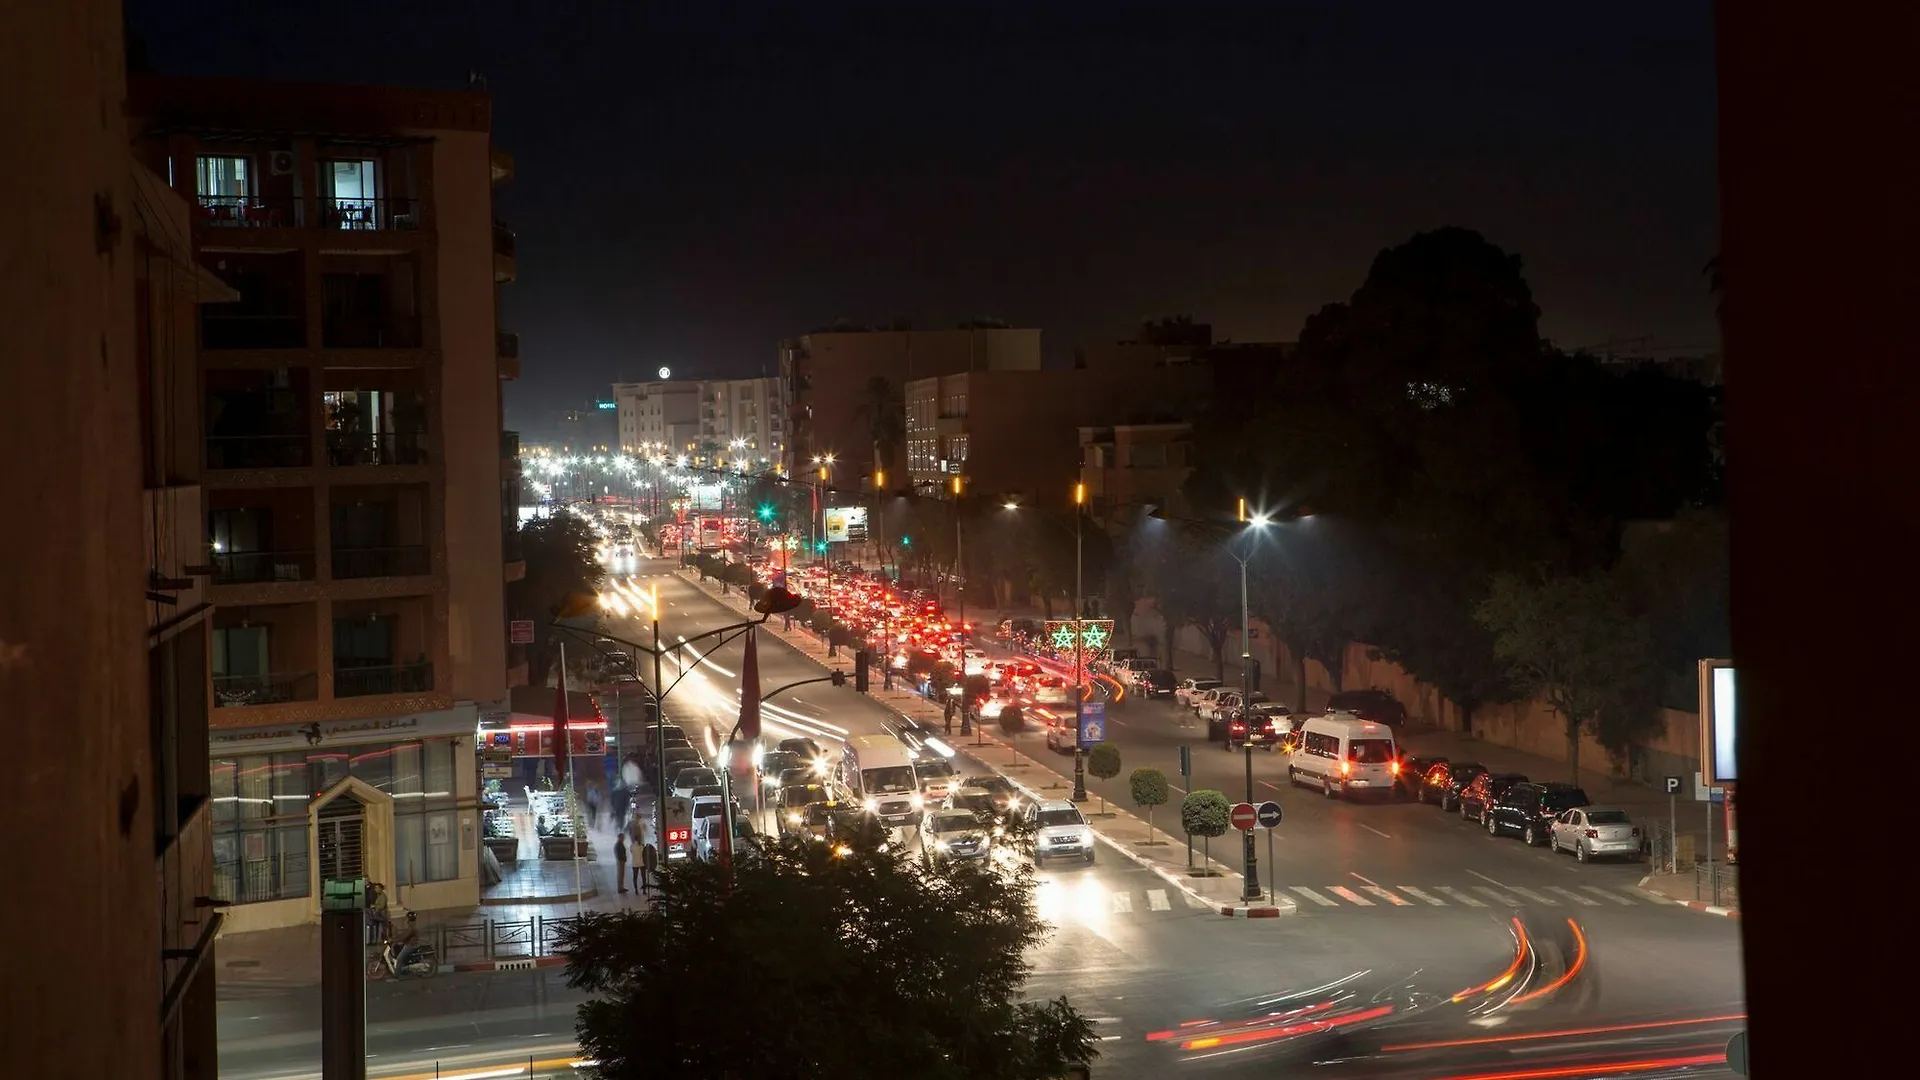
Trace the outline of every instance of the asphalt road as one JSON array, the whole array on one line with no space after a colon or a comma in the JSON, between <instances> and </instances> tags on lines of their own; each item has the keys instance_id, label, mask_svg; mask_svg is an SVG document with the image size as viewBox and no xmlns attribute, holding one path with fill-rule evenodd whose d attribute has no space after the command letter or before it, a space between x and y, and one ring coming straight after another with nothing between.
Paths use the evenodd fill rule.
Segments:
<instances>
[{"instance_id":1,"label":"asphalt road","mask_svg":"<svg viewBox=\"0 0 1920 1080\"><path fill-rule=\"evenodd\" d=\"M1213 1075L1272 1076L1278 1055L1319 1059L1378 1050L1395 1036L1356 1027L1349 1043L1323 1035L1228 1050L1186 1051L1155 1033L1210 1031L1343 994L1363 1005L1397 986L1443 996L1494 978L1515 959L1510 922L1517 912L1544 936L1575 920L1588 946L1588 958L1574 986L1515 1013L1439 1025L1448 1047L1365 1057L1353 1075L1479 1076L1560 1059L1525 1033L1556 1029L1582 1032L1744 1013L1736 923L1651 901L1634 891L1639 866L1582 866L1508 839L1494 839L1433 807L1414 804L1352 805L1285 788L1282 758L1256 751L1257 797L1281 800L1287 816L1276 837L1280 890L1298 903L1296 916L1242 921L1191 907L1176 888L1103 847L1100 862L1044 870L1037 901L1056 932L1035 952L1032 996L1064 995L1096 1022L1102 1053L1095 1076L1160 1077L1175 1067L1203 1068ZM376 1076L474 1069L565 1052L578 997L551 970L456 976L370 987L369 1066ZM284 1080L318 1074L318 990L261 990L221 1000L222 1077ZM1126 764L1119 779L1089 785L1125 805L1125 770L1158 764L1177 780L1177 745L1194 745L1195 784L1243 794L1242 760L1204 742L1204 727L1181 729L1171 706L1132 700L1111 715L1110 732ZM818 684L780 695L763 711L767 738L878 733L893 726L892 711L851 689ZM702 661L684 660L690 674L666 699L666 713L700 742L703 726L722 736L736 716L739 644L727 645ZM659 561L642 564L639 586L658 584L666 642L738 621L739 615L702 592ZM1620 1060L1696 1056L1741 1021L1575 1036L1574 1059L1618 1039ZM760 663L763 689L821 675L820 666L771 635L761 636ZM1046 752L1042 735L1021 736L1027 752L1071 775L1071 758ZM649 627L639 618L609 622L609 632L643 641ZM1238 847L1228 838L1214 853L1235 862ZM1376 1024L1438 1014L1417 1008Z\"/></svg>"}]
</instances>

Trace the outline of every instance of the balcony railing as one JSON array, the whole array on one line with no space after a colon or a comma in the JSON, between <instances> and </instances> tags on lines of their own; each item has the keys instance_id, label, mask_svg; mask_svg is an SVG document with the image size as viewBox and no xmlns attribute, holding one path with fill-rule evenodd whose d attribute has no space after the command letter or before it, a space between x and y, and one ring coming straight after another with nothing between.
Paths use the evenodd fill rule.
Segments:
<instances>
[{"instance_id":1,"label":"balcony railing","mask_svg":"<svg viewBox=\"0 0 1920 1080\"><path fill-rule=\"evenodd\" d=\"M418 348L421 343L420 319L416 316L389 316L381 318L328 318L322 325L322 345L326 348Z\"/></svg>"},{"instance_id":2,"label":"balcony railing","mask_svg":"<svg viewBox=\"0 0 1920 1080\"><path fill-rule=\"evenodd\" d=\"M208 226L254 228L293 227L301 225L303 217L300 199L290 197L230 196L202 194L197 197L196 214L201 223Z\"/></svg>"},{"instance_id":3,"label":"balcony railing","mask_svg":"<svg viewBox=\"0 0 1920 1080\"><path fill-rule=\"evenodd\" d=\"M308 435L287 435L212 436L206 439L206 468L211 469L244 469L303 468L311 465L310 442Z\"/></svg>"},{"instance_id":4,"label":"balcony railing","mask_svg":"<svg viewBox=\"0 0 1920 1080\"><path fill-rule=\"evenodd\" d=\"M327 433L328 464L335 467L425 464L427 459L425 432L355 433L331 431Z\"/></svg>"},{"instance_id":5,"label":"balcony railing","mask_svg":"<svg viewBox=\"0 0 1920 1080\"><path fill-rule=\"evenodd\" d=\"M514 231L503 223L495 222L493 229L493 249L495 254L511 258L516 256L517 237Z\"/></svg>"},{"instance_id":6,"label":"balcony railing","mask_svg":"<svg viewBox=\"0 0 1920 1080\"><path fill-rule=\"evenodd\" d=\"M370 548L332 548L332 578L339 579L414 576L428 574L430 563L427 547L419 545Z\"/></svg>"},{"instance_id":7,"label":"balcony railing","mask_svg":"<svg viewBox=\"0 0 1920 1080\"><path fill-rule=\"evenodd\" d=\"M334 673L334 694L336 698L355 697L382 694L427 692L433 688L433 670L430 662L418 662L411 664L388 666L358 666L336 667Z\"/></svg>"},{"instance_id":8,"label":"balcony railing","mask_svg":"<svg viewBox=\"0 0 1920 1080\"><path fill-rule=\"evenodd\" d=\"M303 348L306 344L304 320L298 315L254 314L225 314L214 307L207 307L201 311L202 343L206 349L286 349Z\"/></svg>"},{"instance_id":9,"label":"balcony railing","mask_svg":"<svg viewBox=\"0 0 1920 1080\"><path fill-rule=\"evenodd\" d=\"M332 230L359 231L395 230L408 231L420 228L419 202L411 198L384 198L331 197L320 199L321 227Z\"/></svg>"},{"instance_id":10,"label":"balcony railing","mask_svg":"<svg viewBox=\"0 0 1920 1080\"><path fill-rule=\"evenodd\" d=\"M254 706L316 700L317 675L313 672L225 675L216 673L213 677L214 707Z\"/></svg>"},{"instance_id":11,"label":"balcony railing","mask_svg":"<svg viewBox=\"0 0 1920 1080\"><path fill-rule=\"evenodd\" d=\"M215 584L237 584L310 581L314 576L314 551L273 551L269 552L221 552L213 555L214 579Z\"/></svg>"}]
</instances>

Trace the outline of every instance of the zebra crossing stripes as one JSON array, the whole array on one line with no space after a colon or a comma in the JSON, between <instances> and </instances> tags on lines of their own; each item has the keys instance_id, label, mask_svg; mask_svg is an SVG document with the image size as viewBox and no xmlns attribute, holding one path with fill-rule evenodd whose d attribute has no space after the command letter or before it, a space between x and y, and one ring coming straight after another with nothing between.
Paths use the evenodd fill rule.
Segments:
<instances>
[{"instance_id":1,"label":"zebra crossing stripes","mask_svg":"<svg viewBox=\"0 0 1920 1080\"><path fill-rule=\"evenodd\" d=\"M1329 898L1310 888L1302 886L1290 886L1290 891L1321 906L1330 907L1339 907L1338 901Z\"/></svg>"},{"instance_id":2,"label":"zebra crossing stripes","mask_svg":"<svg viewBox=\"0 0 1920 1080\"><path fill-rule=\"evenodd\" d=\"M1400 892L1413 897L1431 906L1446 906L1446 902L1412 886L1402 885L1397 887Z\"/></svg>"},{"instance_id":3,"label":"zebra crossing stripes","mask_svg":"<svg viewBox=\"0 0 1920 1080\"><path fill-rule=\"evenodd\" d=\"M1518 895L1536 904L1553 907L1560 906L1559 901L1550 898L1540 893L1518 886L1508 885L1504 887Z\"/></svg>"},{"instance_id":4,"label":"zebra crossing stripes","mask_svg":"<svg viewBox=\"0 0 1920 1080\"><path fill-rule=\"evenodd\" d=\"M1383 887L1375 885L1362 886L1366 892L1387 902L1394 906L1411 906L1411 901L1402 898L1397 894Z\"/></svg>"},{"instance_id":5,"label":"zebra crossing stripes","mask_svg":"<svg viewBox=\"0 0 1920 1080\"><path fill-rule=\"evenodd\" d=\"M1350 889L1342 886L1330 886L1328 891L1354 905L1365 907L1371 907L1375 906L1372 901L1362 897Z\"/></svg>"},{"instance_id":6,"label":"zebra crossing stripes","mask_svg":"<svg viewBox=\"0 0 1920 1080\"><path fill-rule=\"evenodd\" d=\"M1614 891L1598 886L1515 885L1508 883L1481 885L1400 885L1388 886L1357 882L1351 885L1280 886L1281 891L1299 899L1301 912L1334 908L1363 908L1379 912L1411 909L1424 911L1439 908L1495 909L1529 907L1560 908L1597 908L1610 904L1624 906L1656 906L1655 901L1624 891Z\"/></svg>"},{"instance_id":7,"label":"zebra crossing stripes","mask_svg":"<svg viewBox=\"0 0 1920 1080\"><path fill-rule=\"evenodd\" d=\"M1619 904L1631 906L1637 902L1623 896L1612 893L1595 886L1583 886L1584 890Z\"/></svg>"},{"instance_id":8,"label":"zebra crossing stripes","mask_svg":"<svg viewBox=\"0 0 1920 1080\"><path fill-rule=\"evenodd\" d=\"M1162 889L1148 890L1147 896L1150 910L1157 911L1164 911L1171 910L1166 891Z\"/></svg>"},{"instance_id":9,"label":"zebra crossing stripes","mask_svg":"<svg viewBox=\"0 0 1920 1080\"><path fill-rule=\"evenodd\" d=\"M1487 904L1455 887L1441 886L1435 890L1449 897L1465 906L1477 908L1484 908Z\"/></svg>"},{"instance_id":10,"label":"zebra crossing stripes","mask_svg":"<svg viewBox=\"0 0 1920 1080\"><path fill-rule=\"evenodd\" d=\"M1546 890L1558 894L1574 901L1578 906L1599 906L1599 901L1568 889L1556 886L1545 886Z\"/></svg>"},{"instance_id":11,"label":"zebra crossing stripes","mask_svg":"<svg viewBox=\"0 0 1920 1080\"><path fill-rule=\"evenodd\" d=\"M1116 891L1111 894L1111 909L1114 914L1129 914L1132 910L1132 899L1130 893Z\"/></svg>"}]
</instances>

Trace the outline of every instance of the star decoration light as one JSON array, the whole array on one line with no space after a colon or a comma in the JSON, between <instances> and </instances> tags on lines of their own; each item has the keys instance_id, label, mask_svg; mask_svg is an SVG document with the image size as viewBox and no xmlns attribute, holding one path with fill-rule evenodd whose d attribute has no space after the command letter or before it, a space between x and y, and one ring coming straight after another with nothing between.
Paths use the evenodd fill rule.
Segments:
<instances>
[{"instance_id":1,"label":"star decoration light","mask_svg":"<svg viewBox=\"0 0 1920 1080\"><path fill-rule=\"evenodd\" d=\"M1087 650L1095 652L1103 651L1106 647L1110 638L1110 631L1101 623L1094 622L1082 624L1080 634L1083 647Z\"/></svg>"},{"instance_id":2,"label":"star decoration light","mask_svg":"<svg viewBox=\"0 0 1920 1080\"><path fill-rule=\"evenodd\" d=\"M1075 642L1075 629L1071 622L1054 627L1051 634L1052 643L1056 649L1065 650L1073 649Z\"/></svg>"}]
</instances>

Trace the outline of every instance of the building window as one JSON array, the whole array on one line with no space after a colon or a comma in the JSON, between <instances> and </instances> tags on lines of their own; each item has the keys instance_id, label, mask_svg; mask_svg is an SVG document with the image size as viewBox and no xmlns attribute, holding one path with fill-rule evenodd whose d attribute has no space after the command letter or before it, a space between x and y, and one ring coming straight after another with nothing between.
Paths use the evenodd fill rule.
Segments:
<instances>
[{"instance_id":1,"label":"building window","mask_svg":"<svg viewBox=\"0 0 1920 1080\"><path fill-rule=\"evenodd\" d=\"M251 194L251 178L248 159L244 157L203 155L196 158L196 194L202 197L202 203L228 201L239 202Z\"/></svg>"},{"instance_id":2,"label":"building window","mask_svg":"<svg viewBox=\"0 0 1920 1080\"><path fill-rule=\"evenodd\" d=\"M1167 446L1162 443L1134 444L1128 448L1129 464L1131 468L1164 468L1167 464Z\"/></svg>"}]
</instances>

